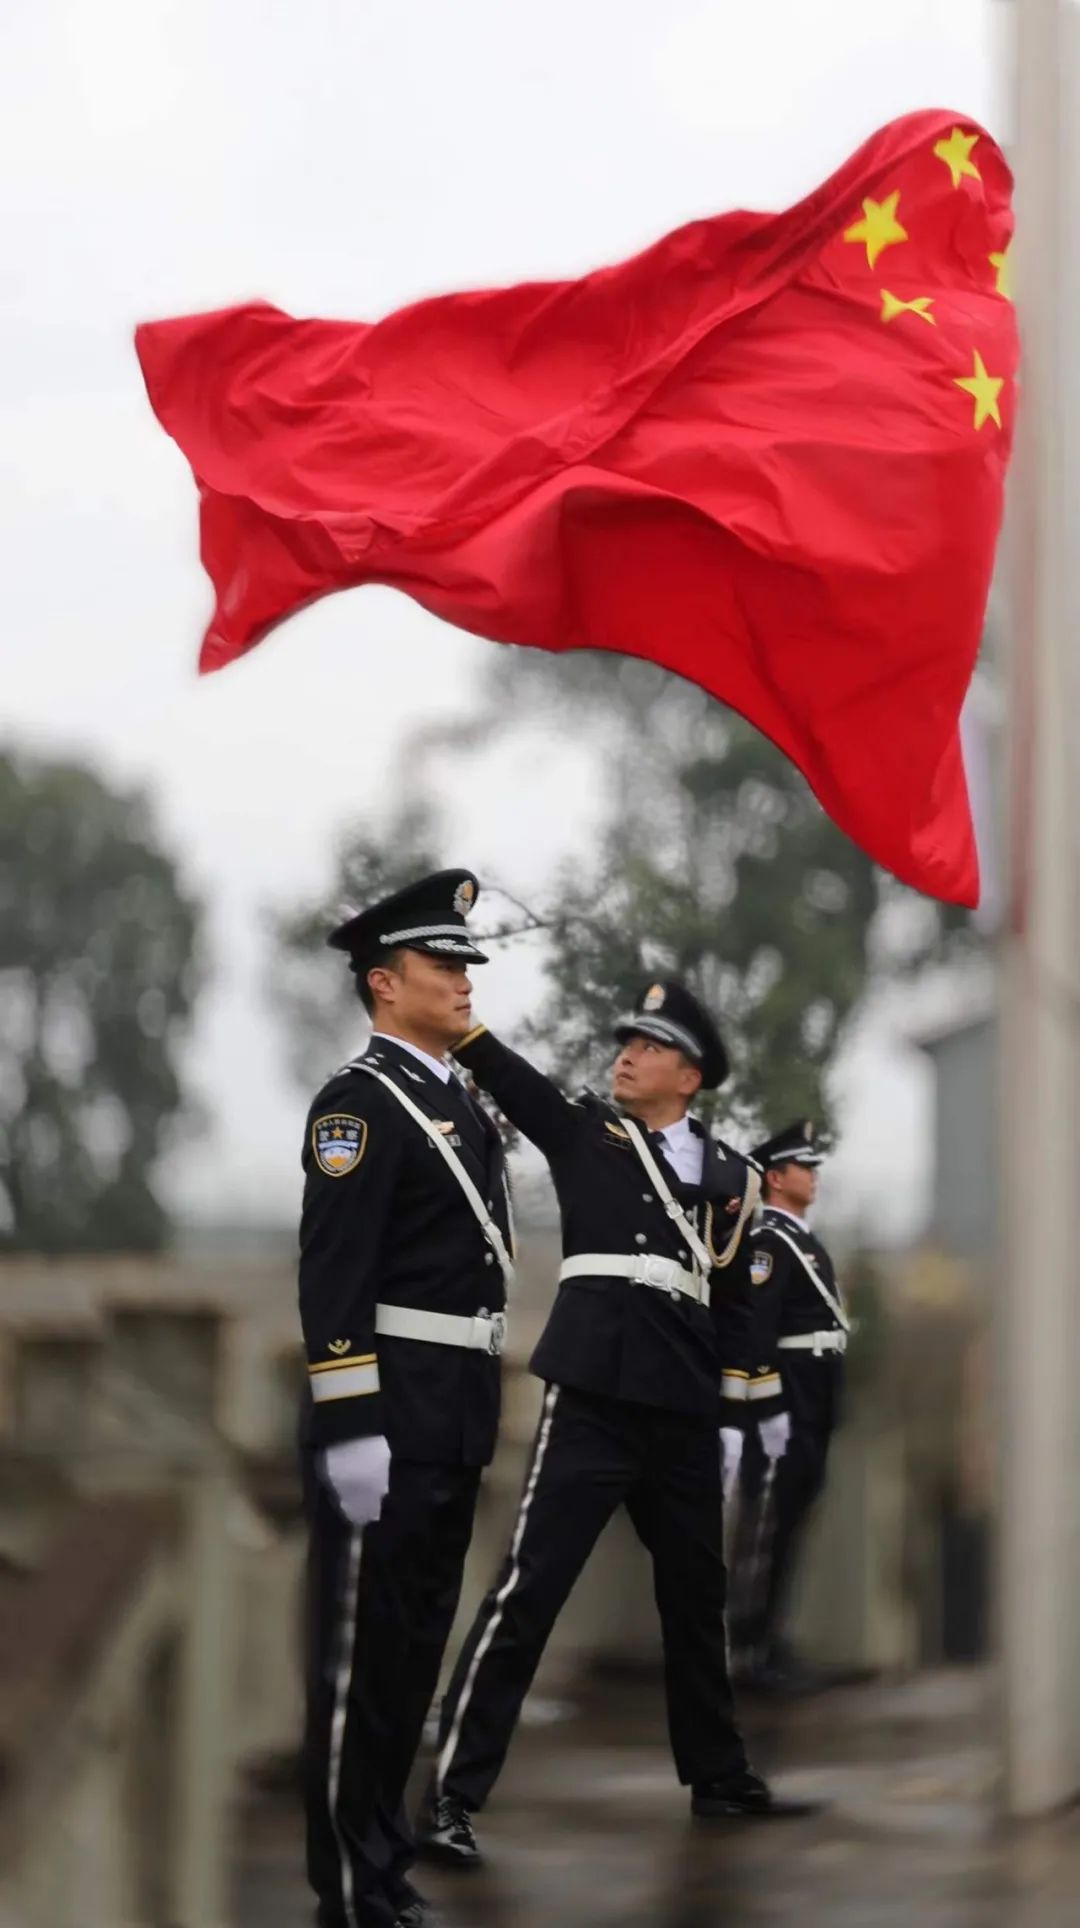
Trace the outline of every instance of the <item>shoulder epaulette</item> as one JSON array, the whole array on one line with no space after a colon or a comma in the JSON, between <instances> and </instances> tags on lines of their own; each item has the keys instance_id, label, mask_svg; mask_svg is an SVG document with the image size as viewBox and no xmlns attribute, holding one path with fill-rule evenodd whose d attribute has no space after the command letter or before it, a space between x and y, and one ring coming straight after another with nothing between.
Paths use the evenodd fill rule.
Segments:
<instances>
[{"instance_id":1,"label":"shoulder epaulette","mask_svg":"<svg viewBox=\"0 0 1080 1928\"><path fill-rule=\"evenodd\" d=\"M613 1117L617 1116L615 1108L610 1101L594 1091L591 1087L584 1086L572 1101L576 1105L586 1108L594 1108Z\"/></svg>"}]
</instances>

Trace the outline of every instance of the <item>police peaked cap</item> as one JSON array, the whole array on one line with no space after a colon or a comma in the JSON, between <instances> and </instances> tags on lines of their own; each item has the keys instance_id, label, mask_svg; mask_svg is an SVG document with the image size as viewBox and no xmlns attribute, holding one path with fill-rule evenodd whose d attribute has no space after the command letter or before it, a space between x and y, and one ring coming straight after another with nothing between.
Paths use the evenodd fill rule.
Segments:
<instances>
[{"instance_id":1,"label":"police peaked cap","mask_svg":"<svg viewBox=\"0 0 1080 1928\"><path fill-rule=\"evenodd\" d=\"M795 1163L809 1167L820 1167L827 1152L818 1144L815 1123L808 1119L798 1119L754 1148L750 1156L765 1170L789 1163Z\"/></svg>"},{"instance_id":2,"label":"police peaked cap","mask_svg":"<svg viewBox=\"0 0 1080 1928\"><path fill-rule=\"evenodd\" d=\"M361 965L381 952L401 948L472 963L487 963L488 957L475 946L468 934L466 921L478 897L480 887L477 879L469 870L445 870L423 878L362 911L350 914L327 938L329 946L348 953L355 964Z\"/></svg>"},{"instance_id":3,"label":"police peaked cap","mask_svg":"<svg viewBox=\"0 0 1080 1928\"><path fill-rule=\"evenodd\" d=\"M679 981L662 980L649 983L638 993L633 1011L619 1019L614 1028L615 1039L622 1042L637 1034L678 1049L701 1070L703 1088L712 1089L723 1083L730 1071L728 1055L716 1025L697 998Z\"/></svg>"}]
</instances>

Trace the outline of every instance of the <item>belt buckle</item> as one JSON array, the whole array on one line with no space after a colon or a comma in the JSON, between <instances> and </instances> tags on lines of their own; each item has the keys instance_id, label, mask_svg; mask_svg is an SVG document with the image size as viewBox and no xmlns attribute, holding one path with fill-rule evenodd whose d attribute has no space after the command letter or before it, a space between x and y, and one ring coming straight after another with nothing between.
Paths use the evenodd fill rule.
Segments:
<instances>
[{"instance_id":1,"label":"belt buckle","mask_svg":"<svg viewBox=\"0 0 1080 1928\"><path fill-rule=\"evenodd\" d=\"M658 1255L652 1254L644 1254L641 1263L641 1281L652 1288L665 1290L673 1297L677 1296L677 1287L672 1280L672 1262Z\"/></svg>"},{"instance_id":2,"label":"belt buckle","mask_svg":"<svg viewBox=\"0 0 1080 1928\"><path fill-rule=\"evenodd\" d=\"M504 1346L507 1327L507 1314L503 1312L497 1312L489 1315L491 1330L487 1349L490 1356L500 1356Z\"/></svg>"}]
</instances>

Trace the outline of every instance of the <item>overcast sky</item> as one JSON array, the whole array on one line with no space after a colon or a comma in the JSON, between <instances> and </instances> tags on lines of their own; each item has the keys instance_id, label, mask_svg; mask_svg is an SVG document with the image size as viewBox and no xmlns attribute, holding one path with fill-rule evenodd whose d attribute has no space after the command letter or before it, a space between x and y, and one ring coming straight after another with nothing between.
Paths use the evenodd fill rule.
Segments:
<instances>
[{"instance_id":1,"label":"overcast sky","mask_svg":"<svg viewBox=\"0 0 1080 1928\"><path fill-rule=\"evenodd\" d=\"M190 1071L214 1121L171 1175L182 1202L204 1213L289 1215L298 1195L297 1154L304 1099L286 1078L280 1038L261 998L261 910L323 887L335 830L347 817L378 817L411 723L466 707L491 646L453 632L388 590L352 591L300 616L238 666L199 682L194 661L210 595L197 563L194 490L183 460L152 419L130 342L135 321L262 296L294 312L372 318L422 293L579 271L628 253L688 217L734 205L784 206L810 188L881 122L915 107L949 106L1007 136L1002 38L1009 11L996 0L754 0L548 0L533 7L481 0L8 0L0 25L2 302L0 516L4 547L3 732L11 740L91 756L108 775L152 787L162 828L209 907L214 980L190 1054ZM448 840L463 862L495 869L527 896L590 831L590 772L551 745L525 767L498 760L446 789ZM843 1073L847 1142L833 1179L850 1195L884 1189L889 1224L915 1222L926 1190L928 1071L879 1022ZM527 956L487 975L484 1011L512 1023L536 987Z\"/></svg>"}]
</instances>

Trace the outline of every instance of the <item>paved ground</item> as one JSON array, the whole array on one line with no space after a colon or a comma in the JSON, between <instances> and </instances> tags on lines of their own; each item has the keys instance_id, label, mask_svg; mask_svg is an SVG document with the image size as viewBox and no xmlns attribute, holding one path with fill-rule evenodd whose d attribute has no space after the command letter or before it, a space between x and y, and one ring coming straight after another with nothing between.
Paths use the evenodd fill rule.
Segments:
<instances>
[{"instance_id":1,"label":"paved ground","mask_svg":"<svg viewBox=\"0 0 1080 1928\"><path fill-rule=\"evenodd\" d=\"M490 1808L480 1823L490 1866L470 1875L423 1869L422 1887L440 1904L446 1928L739 1928L819 1928L1076 1928L1080 1921L1080 1813L1025 1828L1007 1827L993 1817L994 1759L986 1739L982 1681L973 1673L948 1673L897 1685L845 1690L779 1715L746 1713L755 1761L784 1788L830 1802L822 1817L774 1826L693 1824L669 1766L656 1684L604 1682L579 1709L538 1702L517 1741ZM245 1822L239 1877L240 1928L306 1928L311 1918L300 1870L300 1823L287 1799L254 1801Z\"/></svg>"}]
</instances>

